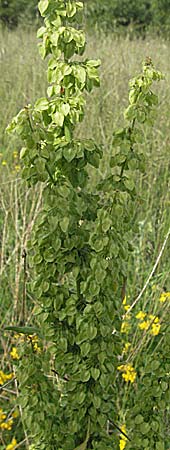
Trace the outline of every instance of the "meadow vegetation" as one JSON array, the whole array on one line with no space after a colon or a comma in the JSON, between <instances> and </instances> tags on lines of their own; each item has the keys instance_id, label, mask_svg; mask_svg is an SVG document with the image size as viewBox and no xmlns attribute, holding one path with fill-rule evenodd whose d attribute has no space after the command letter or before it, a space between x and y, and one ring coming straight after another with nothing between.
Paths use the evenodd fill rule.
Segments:
<instances>
[{"instance_id":1,"label":"meadow vegetation","mask_svg":"<svg viewBox=\"0 0 170 450\"><path fill-rule=\"evenodd\" d=\"M141 71L141 62L149 56L153 59L154 63L165 75L165 80L155 87L159 95L159 103L153 127L144 126L144 139L141 145L145 150L147 165L144 174L140 174L136 180L139 198L135 206L134 217L136 229L133 239L134 250L128 258L128 276L126 282L126 301L124 298L124 309L133 302L140 292L153 268L168 232L170 221L170 183L169 179L170 161L169 153L170 149L170 89L170 62L169 58L170 42L160 37L147 36L144 40L140 38L131 40L111 33L107 35L97 32L88 36L85 56L101 60L100 76L101 84L93 93L86 93L86 114L83 122L77 126L76 133L77 138L93 138L97 144L103 144L104 156L98 172L94 167L89 169L93 187L110 171L108 161L111 150L113 131L123 126L123 112L128 103L128 81ZM23 252L41 206L43 188L37 185L29 190L20 173L22 164L19 155L21 144L20 139L6 134L5 129L12 118L26 105L45 95L46 89L46 62L41 60L37 47L36 31L28 27L18 29L11 31L1 28L0 33L0 74L1 78L0 91L1 104L0 115L0 225L1 241L0 264L0 294L1 328L5 325L22 321L23 307L25 296L28 267L24 268L25 257ZM119 371L129 383L124 390L123 404L116 405L123 411L119 418L120 425L126 423L125 405L128 399L130 405L137 401L131 386L135 381L139 358L132 357L141 351L148 352L146 339L143 347L142 340L145 336L147 329L151 329L156 337L159 333L159 312L164 311L164 322L168 321L169 313L167 302L170 301L170 277L169 240L167 239L164 251L154 272L139 302L138 306L124 322L122 332L126 335L125 346L126 351L129 345L128 332L133 334L132 350L130 362L135 361L135 369L129 364L124 371L120 362ZM0 410L0 449L12 450L17 447L17 443L21 443L20 448L28 448L28 436L21 423L23 409L18 410L15 406L15 397L18 391L17 380L7 387L5 391L0 392L0 399L2 403ZM10 381L14 372L13 362L18 360L17 345L17 335L11 340L8 333L1 336L0 350L2 358L0 370L0 386ZM36 300L28 289L26 293L26 313L30 321ZM136 413L136 425L143 423L139 407ZM37 352L41 349L35 340L32 344ZM122 437L121 450L129 443ZM163 444L158 442L156 450L164 450ZM167 434L169 429L169 418L166 414ZM148 432L146 424L143 429L143 436ZM164 406L162 402L162 422L164 419ZM141 442L136 442L134 448L140 448ZM123 385L120 380L121 390ZM165 351L169 351L166 345ZM144 448L148 448L146 442Z\"/></svg>"}]
</instances>

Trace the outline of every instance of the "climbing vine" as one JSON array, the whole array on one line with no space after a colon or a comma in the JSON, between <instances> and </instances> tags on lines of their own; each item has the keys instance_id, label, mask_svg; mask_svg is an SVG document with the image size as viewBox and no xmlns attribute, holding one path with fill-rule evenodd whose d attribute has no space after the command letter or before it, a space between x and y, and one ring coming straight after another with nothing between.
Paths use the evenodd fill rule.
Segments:
<instances>
[{"instance_id":1,"label":"climbing vine","mask_svg":"<svg viewBox=\"0 0 170 450\"><path fill-rule=\"evenodd\" d=\"M134 205L137 199L136 175L145 168L145 150L142 145L143 125L152 121L158 97L152 92L152 82L162 80L162 74L155 69L150 58L143 65L143 72L130 82L129 105L125 112L125 127L114 132L110 162L110 173L94 189L90 190L89 165L98 168L102 163L103 149L91 139L77 139L74 132L76 125L83 120L85 108L85 91L91 93L94 87L99 86L99 60L80 59L84 52L86 43L84 32L75 27L75 16L83 7L82 2L69 0L40 0L39 9L44 19L44 26L38 31L39 47L42 58L48 57L48 83L47 96L36 101L35 105L28 105L14 118L8 128L9 132L17 132L25 143L20 153L23 164L22 176L30 186L40 183L44 184L42 209L36 222L27 250L31 275L30 288L35 299L34 322L39 324L39 328L17 327L18 331L31 336L35 334L39 337L38 351L31 337L19 346L20 358L17 362L17 377L20 388L18 401L23 411L22 419L25 424L32 449L59 450L83 450L88 449L101 450L118 448L118 437L112 432L118 416L114 387L117 374L118 358L122 353L123 347L121 335L122 317L128 258L131 250L134 225Z\"/></svg>"}]
</instances>

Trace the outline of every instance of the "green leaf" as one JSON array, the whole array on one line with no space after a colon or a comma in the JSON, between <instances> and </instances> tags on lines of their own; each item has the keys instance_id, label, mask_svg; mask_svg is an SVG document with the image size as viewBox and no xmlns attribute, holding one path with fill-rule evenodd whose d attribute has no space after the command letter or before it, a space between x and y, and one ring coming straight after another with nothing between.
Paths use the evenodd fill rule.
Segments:
<instances>
[{"instance_id":1,"label":"green leaf","mask_svg":"<svg viewBox=\"0 0 170 450\"><path fill-rule=\"evenodd\" d=\"M76 148L74 147L66 147L65 149L64 147L63 154L64 158L69 162L70 162L75 158L76 154Z\"/></svg>"},{"instance_id":2,"label":"green leaf","mask_svg":"<svg viewBox=\"0 0 170 450\"><path fill-rule=\"evenodd\" d=\"M87 162L91 165L96 168L99 168L100 160L100 158L97 152L87 152L86 155Z\"/></svg>"},{"instance_id":3,"label":"green leaf","mask_svg":"<svg viewBox=\"0 0 170 450\"><path fill-rule=\"evenodd\" d=\"M55 237L52 242L52 245L55 251L58 252L58 251L61 246L61 240L59 238Z\"/></svg>"},{"instance_id":4,"label":"green leaf","mask_svg":"<svg viewBox=\"0 0 170 450\"><path fill-rule=\"evenodd\" d=\"M134 105L127 106L129 107L126 109L124 113L124 117L126 120L130 120L130 121L136 118L137 112L137 110L136 105L132 104Z\"/></svg>"},{"instance_id":5,"label":"green leaf","mask_svg":"<svg viewBox=\"0 0 170 450\"><path fill-rule=\"evenodd\" d=\"M53 120L57 126L62 127L64 122L64 114L62 112L56 111L53 115L53 117L52 115Z\"/></svg>"},{"instance_id":6,"label":"green leaf","mask_svg":"<svg viewBox=\"0 0 170 450\"><path fill-rule=\"evenodd\" d=\"M73 17L76 13L76 3L74 2L72 2L69 0L68 1L66 5L66 11L67 17Z\"/></svg>"},{"instance_id":7,"label":"green leaf","mask_svg":"<svg viewBox=\"0 0 170 450\"><path fill-rule=\"evenodd\" d=\"M91 325L88 327L88 329L87 334L89 339L92 340L96 337L97 333L97 328L95 326Z\"/></svg>"},{"instance_id":8,"label":"green leaf","mask_svg":"<svg viewBox=\"0 0 170 450\"><path fill-rule=\"evenodd\" d=\"M95 67L99 67L101 64L101 60L99 59L97 60L87 60L86 63L87 66Z\"/></svg>"},{"instance_id":9,"label":"green leaf","mask_svg":"<svg viewBox=\"0 0 170 450\"><path fill-rule=\"evenodd\" d=\"M60 109L61 111L64 115L65 116L67 116L69 114L70 110L70 105L67 103L63 103Z\"/></svg>"},{"instance_id":10,"label":"green leaf","mask_svg":"<svg viewBox=\"0 0 170 450\"><path fill-rule=\"evenodd\" d=\"M134 189L135 185L134 180L129 178L130 179L125 179L124 182L124 184L128 190L132 191Z\"/></svg>"},{"instance_id":11,"label":"green leaf","mask_svg":"<svg viewBox=\"0 0 170 450\"><path fill-rule=\"evenodd\" d=\"M112 225L112 221L110 217L104 217L102 221L102 230L105 232L107 232L111 226Z\"/></svg>"},{"instance_id":12,"label":"green leaf","mask_svg":"<svg viewBox=\"0 0 170 450\"><path fill-rule=\"evenodd\" d=\"M49 248L47 248L44 252L44 255L43 255L46 262L53 262L55 260L55 256L54 252L52 248L47 249Z\"/></svg>"},{"instance_id":13,"label":"green leaf","mask_svg":"<svg viewBox=\"0 0 170 450\"><path fill-rule=\"evenodd\" d=\"M54 95L55 89L54 91L54 86L49 86L47 89L47 93L49 97L52 97ZM60 93L60 89L59 87L59 91Z\"/></svg>"},{"instance_id":14,"label":"green leaf","mask_svg":"<svg viewBox=\"0 0 170 450\"><path fill-rule=\"evenodd\" d=\"M86 394L83 390L82 392L78 392L77 396L75 397L78 404L81 405L83 404L86 397Z\"/></svg>"},{"instance_id":15,"label":"green leaf","mask_svg":"<svg viewBox=\"0 0 170 450\"><path fill-rule=\"evenodd\" d=\"M156 360L153 360L151 363L150 367L151 371L153 371L157 370L160 366L160 361Z\"/></svg>"},{"instance_id":16,"label":"green leaf","mask_svg":"<svg viewBox=\"0 0 170 450\"><path fill-rule=\"evenodd\" d=\"M60 226L63 232L66 233L69 225L69 218L68 217L64 217L59 223L60 223Z\"/></svg>"},{"instance_id":17,"label":"green leaf","mask_svg":"<svg viewBox=\"0 0 170 450\"><path fill-rule=\"evenodd\" d=\"M89 381L90 377L90 371L88 370L83 370L80 375L80 379L81 381L87 383L85 382Z\"/></svg>"},{"instance_id":18,"label":"green leaf","mask_svg":"<svg viewBox=\"0 0 170 450\"><path fill-rule=\"evenodd\" d=\"M66 140L66 141L70 142L71 140L71 134L70 130L68 126L64 124L64 133Z\"/></svg>"},{"instance_id":19,"label":"green leaf","mask_svg":"<svg viewBox=\"0 0 170 450\"><path fill-rule=\"evenodd\" d=\"M41 15L43 15L46 10L47 9L49 4L49 0L40 0L39 4L38 2L38 7Z\"/></svg>"},{"instance_id":20,"label":"green leaf","mask_svg":"<svg viewBox=\"0 0 170 450\"><path fill-rule=\"evenodd\" d=\"M100 285L95 282L97 281L93 280L90 282L89 289L90 296L92 296L93 297L98 295L100 291Z\"/></svg>"},{"instance_id":21,"label":"green leaf","mask_svg":"<svg viewBox=\"0 0 170 450\"><path fill-rule=\"evenodd\" d=\"M100 408L101 404L101 398L96 396L97 395L93 396L93 403L95 408L98 409Z\"/></svg>"},{"instance_id":22,"label":"green leaf","mask_svg":"<svg viewBox=\"0 0 170 450\"><path fill-rule=\"evenodd\" d=\"M37 32L37 38L42 38L44 33L46 32L46 27L43 26L39 28Z\"/></svg>"},{"instance_id":23,"label":"green leaf","mask_svg":"<svg viewBox=\"0 0 170 450\"><path fill-rule=\"evenodd\" d=\"M100 374L100 370L97 368L91 368L91 374L93 378L95 381L99 378Z\"/></svg>"},{"instance_id":24,"label":"green leaf","mask_svg":"<svg viewBox=\"0 0 170 450\"><path fill-rule=\"evenodd\" d=\"M140 430L142 434L147 434L149 432L150 428L150 424L146 422L143 422L140 426Z\"/></svg>"},{"instance_id":25,"label":"green leaf","mask_svg":"<svg viewBox=\"0 0 170 450\"><path fill-rule=\"evenodd\" d=\"M65 338L60 338L58 344L59 349L65 353L66 351L67 353L67 339Z\"/></svg>"},{"instance_id":26,"label":"green leaf","mask_svg":"<svg viewBox=\"0 0 170 450\"><path fill-rule=\"evenodd\" d=\"M35 327L31 327L31 326L29 327L25 326L27 327L13 326L6 326L8 327L4 327L4 330L14 331L14 332L30 335L35 334L40 335L41 333L39 329Z\"/></svg>"},{"instance_id":27,"label":"green leaf","mask_svg":"<svg viewBox=\"0 0 170 450\"><path fill-rule=\"evenodd\" d=\"M135 424L141 424L144 420L143 416L140 414L136 416L135 419Z\"/></svg>"},{"instance_id":28,"label":"green leaf","mask_svg":"<svg viewBox=\"0 0 170 450\"><path fill-rule=\"evenodd\" d=\"M20 153L20 157L21 159L25 157L28 153L28 149L26 147L22 147Z\"/></svg>"},{"instance_id":29,"label":"green leaf","mask_svg":"<svg viewBox=\"0 0 170 450\"><path fill-rule=\"evenodd\" d=\"M165 447L164 442L159 441L157 442L156 443L156 450L165 450Z\"/></svg>"},{"instance_id":30,"label":"green leaf","mask_svg":"<svg viewBox=\"0 0 170 450\"><path fill-rule=\"evenodd\" d=\"M86 72L84 68L80 66L75 66L73 72L74 76L77 78L80 83L85 84L86 78Z\"/></svg>"},{"instance_id":31,"label":"green leaf","mask_svg":"<svg viewBox=\"0 0 170 450\"><path fill-rule=\"evenodd\" d=\"M48 110L47 109L49 108L49 104L48 100L44 97L45 98L40 98L40 99L36 101L35 105L35 109L38 111Z\"/></svg>"},{"instance_id":32,"label":"green leaf","mask_svg":"<svg viewBox=\"0 0 170 450\"><path fill-rule=\"evenodd\" d=\"M88 355L90 351L91 347L91 344L88 342L84 342L80 347L81 349L81 353L83 357L84 355L84 357Z\"/></svg>"}]
</instances>

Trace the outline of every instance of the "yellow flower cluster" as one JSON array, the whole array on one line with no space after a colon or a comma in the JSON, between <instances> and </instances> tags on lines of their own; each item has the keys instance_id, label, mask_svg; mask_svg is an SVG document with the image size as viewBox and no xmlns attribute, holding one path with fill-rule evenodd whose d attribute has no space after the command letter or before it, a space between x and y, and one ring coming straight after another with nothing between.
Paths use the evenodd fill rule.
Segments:
<instances>
[{"instance_id":1,"label":"yellow flower cluster","mask_svg":"<svg viewBox=\"0 0 170 450\"><path fill-rule=\"evenodd\" d=\"M34 351L38 353L42 352L41 351L41 349L38 345L38 340L39 340L37 335L29 335L28 338L29 341L30 339L33 346Z\"/></svg>"},{"instance_id":2,"label":"yellow flower cluster","mask_svg":"<svg viewBox=\"0 0 170 450\"><path fill-rule=\"evenodd\" d=\"M0 408L0 430L11 430L12 428L13 422L13 418L17 418L19 414L19 412L17 410L12 413L12 417L8 418L7 419L7 414L4 412L2 408Z\"/></svg>"},{"instance_id":3,"label":"yellow flower cluster","mask_svg":"<svg viewBox=\"0 0 170 450\"><path fill-rule=\"evenodd\" d=\"M2 385L13 378L14 374L13 373L9 374L5 374L1 369L0 372L0 385Z\"/></svg>"},{"instance_id":4,"label":"yellow flower cluster","mask_svg":"<svg viewBox=\"0 0 170 450\"><path fill-rule=\"evenodd\" d=\"M134 382L136 378L136 372L132 365L130 364L125 364L118 366L118 371L119 369L122 373L122 378L127 382L129 382L134 383Z\"/></svg>"},{"instance_id":5,"label":"yellow flower cluster","mask_svg":"<svg viewBox=\"0 0 170 450\"><path fill-rule=\"evenodd\" d=\"M16 347L12 347L12 349L10 353L10 357L11 356L13 360L19 360L19 356L17 350L17 348Z\"/></svg>"},{"instance_id":6,"label":"yellow flower cluster","mask_svg":"<svg viewBox=\"0 0 170 450\"><path fill-rule=\"evenodd\" d=\"M18 341L20 343L25 341L26 340L27 342L31 342L33 347L33 350L38 353L42 352L41 351L41 348L39 347L38 342L39 340L37 335L27 335L27 336L22 333L17 334L17 332L14 336L14 339ZM15 359L17 358L12 358ZM14 350L14 347L13 348Z\"/></svg>"},{"instance_id":7,"label":"yellow flower cluster","mask_svg":"<svg viewBox=\"0 0 170 450\"><path fill-rule=\"evenodd\" d=\"M119 442L119 448L120 450L124 450L124 449L126 445L127 438L123 435L122 435ZM124 424L121 428L122 432L126 433L126 427Z\"/></svg>"},{"instance_id":8,"label":"yellow flower cluster","mask_svg":"<svg viewBox=\"0 0 170 450\"><path fill-rule=\"evenodd\" d=\"M167 300L170 300L170 292L163 292L160 297L159 301L162 303L163 303Z\"/></svg>"},{"instance_id":9,"label":"yellow flower cluster","mask_svg":"<svg viewBox=\"0 0 170 450\"><path fill-rule=\"evenodd\" d=\"M24 342L25 335L22 333L15 333L14 336L14 340L18 340L17 341L19 340L20 342Z\"/></svg>"},{"instance_id":10,"label":"yellow flower cluster","mask_svg":"<svg viewBox=\"0 0 170 450\"><path fill-rule=\"evenodd\" d=\"M17 444L17 442L15 438L13 438L10 444L8 444L5 450L14 450Z\"/></svg>"},{"instance_id":11,"label":"yellow flower cluster","mask_svg":"<svg viewBox=\"0 0 170 450\"><path fill-rule=\"evenodd\" d=\"M2 409L1 407L0 409L0 429L3 430L11 430L12 428L13 423L13 419L9 418L11 419L6 420L7 416L7 415Z\"/></svg>"},{"instance_id":12,"label":"yellow flower cluster","mask_svg":"<svg viewBox=\"0 0 170 450\"><path fill-rule=\"evenodd\" d=\"M138 325L138 327L142 330L148 330L150 327L149 333L154 336L158 335L160 331L161 326L158 317L153 315L152 314L148 315L142 311L140 311L136 316L137 320L139 320L140 321Z\"/></svg>"},{"instance_id":13,"label":"yellow flower cluster","mask_svg":"<svg viewBox=\"0 0 170 450\"><path fill-rule=\"evenodd\" d=\"M14 420L10 419L5 422L0 423L0 429L5 430L11 430L12 429L13 421Z\"/></svg>"}]
</instances>

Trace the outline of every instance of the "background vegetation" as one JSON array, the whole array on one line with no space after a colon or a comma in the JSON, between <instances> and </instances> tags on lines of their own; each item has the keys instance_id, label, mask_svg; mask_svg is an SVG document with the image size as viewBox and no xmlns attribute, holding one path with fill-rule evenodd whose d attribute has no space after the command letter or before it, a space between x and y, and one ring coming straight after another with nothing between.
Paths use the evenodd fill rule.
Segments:
<instances>
[{"instance_id":1,"label":"background vegetation","mask_svg":"<svg viewBox=\"0 0 170 450\"><path fill-rule=\"evenodd\" d=\"M120 32L120 28L126 32L129 28L134 30L138 33L143 33L147 30L154 30L158 33L163 32L169 34L170 30L170 0L133 0L130 2L127 0L85 0L84 3L85 7L83 21L89 29L94 26L98 29L103 29L106 31L115 31ZM21 21L30 22L37 21L39 15L36 0L29 0L29 3L25 0L0 0L0 21L10 27L14 27Z\"/></svg>"}]
</instances>

